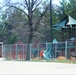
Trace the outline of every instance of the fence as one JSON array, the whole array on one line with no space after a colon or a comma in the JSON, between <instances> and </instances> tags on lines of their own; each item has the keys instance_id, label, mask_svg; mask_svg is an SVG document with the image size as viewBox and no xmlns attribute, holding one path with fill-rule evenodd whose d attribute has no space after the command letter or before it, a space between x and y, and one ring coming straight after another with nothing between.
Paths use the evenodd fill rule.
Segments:
<instances>
[{"instance_id":1,"label":"fence","mask_svg":"<svg viewBox=\"0 0 76 75\"><path fill-rule=\"evenodd\" d=\"M4 45L3 48L2 55L3 53L3 58L5 58L9 60L14 60L12 59L17 60L26 60L26 56L28 48L27 50L28 45L30 48L30 60L35 60L44 59L42 56L44 51L46 50L50 50L50 53L52 57L50 58L56 58L60 56L65 56L66 58L70 58L70 56L71 56L75 57L76 55L76 41L67 41L65 42L58 42L57 44L45 43L39 43L25 44L16 44L8 45ZM48 44L50 46L48 49Z\"/></svg>"}]
</instances>

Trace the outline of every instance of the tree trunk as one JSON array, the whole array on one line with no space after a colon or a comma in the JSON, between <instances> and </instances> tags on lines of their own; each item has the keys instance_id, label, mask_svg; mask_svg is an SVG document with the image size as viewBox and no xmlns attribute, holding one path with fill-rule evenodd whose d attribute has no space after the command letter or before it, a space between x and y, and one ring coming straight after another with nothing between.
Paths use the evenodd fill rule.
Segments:
<instances>
[{"instance_id":1,"label":"tree trunk","mask_svg":"<svg viewBox=\"0 0 76 75\"><path fill-rule=\"evenodd\" d=\"M31 32L29 35L27 48L26 60L28 60L29 62L30 58L30 43L31 43L33 38L33 34Z\"/></svg>"},{"instance_id":2,"label":"tree trunk","mask_svg":"<svg viewBox=\"0 0 76 75\"><path fill-rule=\"evenodd\" d=\"M28 21L30 30L29 34L28 43L27 49L26 60L30 60L30 43L32 42L33 36L33 24L32 20L33 14L32 9L30 4L30 0L29 2L28 13Z\"/></svg>"}]
</instances>

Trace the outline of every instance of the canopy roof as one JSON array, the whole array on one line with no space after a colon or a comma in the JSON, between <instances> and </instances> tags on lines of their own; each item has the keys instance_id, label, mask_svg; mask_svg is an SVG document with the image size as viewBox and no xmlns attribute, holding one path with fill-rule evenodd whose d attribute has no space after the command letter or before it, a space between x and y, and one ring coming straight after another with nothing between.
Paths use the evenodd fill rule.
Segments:
<instances>
[{"instance_id":1,"label":"canopy roof","mask_svg":"<svg viewBox=\"0 0 76 75\"><path fill-rule=\"evenodd\" d=\"M76 39L73 37L69 40L74 41Z\"/></svg>"},{"instance_id":2,"label":"canopy roof","mask_svg":"<svg viewBox=\"0 0 76 75\"><path fill-rule=\"evenodd\" d=\"M63 28L67 28L67 26L71 26L69 27L74 26L76 26L76 20L70 16L68 15L61 20L61 21L54 25L55 29L59 30L59 29Z\"/></svg>"},{"instance_id":3,"label":"canopy roof","mask_svg":"<svg viewBox=\"0 0 76 75\"><path fill-rule=\"evenodd\" d=\"M57 44L58 42L54 37L53 43L52 41L53 44Z\"/></svg>"},{"instance_id":4,"label":"canopy roof","mask_svg":"<svg viewBox=\"0 0 76 75\"><path fill-rule=\"evenodd\" d=\"M58 23L54 25L55 29L60 30L58 29L65 28L66 28L65 24L67 20L65 20L63 21Z\"/></svg>"},{"instance_id":5,"label":"canopy roof","mask_svg":"<svg viewBox=\"0 0 76 75\"><path fill-rule=\"evenodd\" d=\"M67 24L68 25L76 25L76 20L70 16L68 15L69 20Z\"/></svg>"}]
</instances>

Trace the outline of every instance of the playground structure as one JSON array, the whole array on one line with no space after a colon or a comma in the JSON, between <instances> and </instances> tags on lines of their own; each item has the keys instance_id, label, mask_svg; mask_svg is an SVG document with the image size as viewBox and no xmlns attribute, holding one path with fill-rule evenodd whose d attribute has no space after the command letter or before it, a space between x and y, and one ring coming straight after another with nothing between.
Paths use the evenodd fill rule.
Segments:
<instances>
[{"instance_id":1,"label":"playground structure","mask_svg":"<svg viewBox=\"0 0 76 75\"><path fill-rule=\"evenodd\" d=\"M17 43L10 45L3 45L2 57L8 60L26 60L27 48L28 44L30 47L30 60L35 60L33 59L40 60L46 59L59 58L57 57L62 56L68 59L71 59L71 57L74 58L76 58L76 41L67 41L63 42L58 42L57 44L47 43L37 43L27 44L21 43Z\"/></svg>"},{"instance_id":2,"label":"playground structure","mask_svg":"<svg viewBox=\"0 0 76 75\"><path fill-rule=\"evenodd\" d=\"M76 38L76 34L75 36L76 32L76 20L72 17L70 15L66 15L64 18L54 25L55 30L57 30L61 31L61 39L62 41L71 40L69 39L73 37L74 38Z\"/></svg>"}]
</instances>

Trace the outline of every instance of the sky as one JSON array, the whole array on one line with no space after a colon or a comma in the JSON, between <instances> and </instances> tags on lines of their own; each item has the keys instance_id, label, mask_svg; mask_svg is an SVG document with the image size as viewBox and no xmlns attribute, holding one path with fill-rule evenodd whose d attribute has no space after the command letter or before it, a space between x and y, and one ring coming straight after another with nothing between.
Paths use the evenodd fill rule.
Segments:
<instances>
[{"instance_id":1,"label":"sky","mask_svg":"<svg viewBox=\"0 0 76 75\"><path fill-rule=\"evenodd\" d=\"M52 4L53 3L59 5L59 2L62 0L53 0Z\"/></svg>"},{"instance_id":2,"label":"sky","mask_svg":"<svg viewBox=\"0 0 76 75\"><path fill-rule=\"evenodd\" d=\"M54 5L55 4L58 4L59 6L59 1L62 1L60 0L53 0ZM3 0L0 0L1 3ZM15 1L16 1L17 0L15 0ZM20 1L21 0L19 0L19 1Z\"/></svg>"},{"instance_id":3,"label":"sky","mask_svg":"<svg viewBox=\"0 0 76 75\"><path fill-rule=\"evenodd\" d=\"M3 0L0 0L1 3Z\"/></svg>"}]
</instances>

